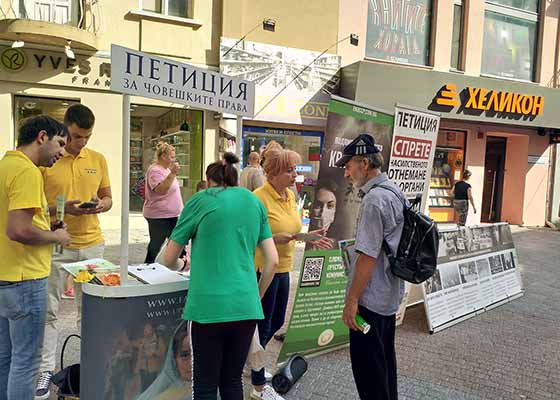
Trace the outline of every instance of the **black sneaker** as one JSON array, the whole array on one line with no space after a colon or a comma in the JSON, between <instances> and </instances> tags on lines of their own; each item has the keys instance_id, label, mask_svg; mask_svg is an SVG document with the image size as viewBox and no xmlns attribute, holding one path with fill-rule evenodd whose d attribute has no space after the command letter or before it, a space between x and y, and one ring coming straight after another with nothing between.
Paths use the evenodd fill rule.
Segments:
<instances>
[{"instance_id":1,"label":"black sneaker","mask_svg":"<svg viewBox=\"0 0 560 400\"><path fill-rule=\"evenodd\" d=\"M50 385L53 374L51 371L45 371L40 373L36 388L35 400L45 400L49 398L50 392Z\"/></svg>"}]
</instances>

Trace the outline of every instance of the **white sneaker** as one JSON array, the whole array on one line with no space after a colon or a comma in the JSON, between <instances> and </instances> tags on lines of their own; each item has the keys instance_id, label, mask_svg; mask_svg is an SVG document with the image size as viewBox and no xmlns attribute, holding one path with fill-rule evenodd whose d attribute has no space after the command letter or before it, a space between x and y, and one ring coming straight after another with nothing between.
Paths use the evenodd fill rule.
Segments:
<instances>
[{"instance_id":1,"label":"white sneaker","mask_svg":"<svg viewBox=\"0 0 560 400\"><path fill-rule=\"evenodd\" d=\"M273 377L273 375L265 369L265 376L266 382L271 382L271 381Z\"/></svg>"},{"instance_id":2,"label":"white sneaker","mask_svg":"<svg viewBox=\"0 0 560 400\"><path fill-rule=\"evenodd\" d=\"M51 379L53 375L51 371L45 371L40 373L37 384L36 391L35 400L45 400L49 398L50 394L50 387Z\"/></svg>"},{"instance_id":3,"label":"white sneaker","mask_svg":"<svg viewBox=\"0 0 560 400\"><path fill-rule=\"evenodd\" d=\"M257 400L284 400L284 398L277 393L271 386L267 385L265 385L262 392L258 392L254 388L251 394L251 398Z\"/></svg>"}]
</instances>

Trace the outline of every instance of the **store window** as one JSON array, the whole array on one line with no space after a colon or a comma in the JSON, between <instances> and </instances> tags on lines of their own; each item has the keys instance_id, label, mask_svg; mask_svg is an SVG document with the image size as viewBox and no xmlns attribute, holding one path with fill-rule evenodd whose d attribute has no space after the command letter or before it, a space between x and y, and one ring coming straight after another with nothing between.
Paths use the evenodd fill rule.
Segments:
<instances>
[{"instance_id":1,"label":"store window","mask_svg":"<svg viewBox=\"0 0 560 400\"><path fill-rule=\"evenodd\" d=\"M191 17L189 7L191 1L185 0L140 0L140 9L165 15L179 17L187 18Z\"/></svg>"},{"instance_id":2,"label":"store window","mask_svg":"<svg viewBox=\"0 0 560 400\"><path fill-rule=\"evenodd\" d=\"M453 23L452 41L451 58L451 68L455 70L463 70L462 60L463 42L463 29L464 31L463 23L464 25L463 0L454 0L455 2L454 6Z\"/></svg>"},{"instance_id":3,"label":"store window","mask_svg":"<svg viewBox=\"0 0 560 400\"><path fill-rule=\"evenodd\" d=\"M43 114L48 115L57 120L63 122L65 111L71 105L80 102L75 100L33 97L21 96L15 96L14 101L14 119L15 125L14 146L16 146L19 127L22 121L26 118Z\"/></svg>"},{"instance_id":4,"label":"store window","mask_svg":"<svg viewBox=\"0 0 560 400\"><path fill-rule=\"evenodd\" d=\"M493 76L530 81L534 80L535 70L535 57L537 45L538 21L538 0L495 0L486 2L486 7L484 29L484 39L482 63L482 73Z\"/></svg>"},{"instance_id":5,"label":"store window","mask_svg":"<svg viewBox=\"0 0 560 400\"><path fill-rule=\"evenodd\" d=\"M203 112L199 111L150 106L132 105L131 115L130 162L130 211L142 211L143 203L139 185L142 183L145 173L154 160L156 144L160 141L164 141L173 145L175 149L176 157L180 167L177 177L184 203L196 190L196 184L202 179L202 161L203 145L202 141L203 121Z\"/></svg>"},{"instance_id":6,"label":"store window","mask_svg":"<svg viewBox=\"0 0 560 400\"><path fill-rule=\"evenodd\" d=\"M454 213L452 199L452 190L455 183L460 180L464 167L464 161L466 133L462 131L448 130L440 130L438 136L433 166L430 185L429 200L430 215L436 222L449 222L453 221Z\"/></svg>"},{"instance_id":7,"label":"store window","mask_svg":"<svg viewBox=\"0 0 560 400\"><path fill-rule=\"evenodd\" d=\"M369 0L368 5L368 12L366 46L366 57L401 63L421 65L428 65L429 61L432 8L432 0L413 0L403 1Z\"/></svg>"}]
</instances>

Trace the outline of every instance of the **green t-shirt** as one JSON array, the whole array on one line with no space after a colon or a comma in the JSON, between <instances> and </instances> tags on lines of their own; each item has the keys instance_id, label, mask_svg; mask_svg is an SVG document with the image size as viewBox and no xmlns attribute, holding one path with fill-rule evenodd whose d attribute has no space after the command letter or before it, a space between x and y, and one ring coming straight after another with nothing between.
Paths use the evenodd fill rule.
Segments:
<instances>
[{"instance_id":1,"label":"green t-shirt","mask_svg":"<svg viewBox=\"0 0 560 400\"><path fill-rule=\"evenodd\" d=\"M254 261L255 249L260 242L272 236L264 207L257 197L246 189L237 187L225 188L211 188L197 193L186 203L170 239L184 246L192 238L191 257L191 279L183 319L202 323L229 322L264 318L258 290Z\"/></svg>"}]
</instances>

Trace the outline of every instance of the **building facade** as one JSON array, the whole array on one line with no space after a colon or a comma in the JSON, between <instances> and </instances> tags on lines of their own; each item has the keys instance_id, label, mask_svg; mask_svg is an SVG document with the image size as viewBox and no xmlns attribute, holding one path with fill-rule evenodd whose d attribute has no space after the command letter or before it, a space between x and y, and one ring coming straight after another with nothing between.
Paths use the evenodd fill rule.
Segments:
<instances>
[{"instance_id":1,"label":"building facade","mask_svg":"<svg viewBox=\"0 0 560 400\"><path fill-rule=\"evenodd\" d=\"M450 190L466 168L474 174L470 181L477 211L469 214L468 223L506 221L513 224L544 225L548 222L558 222L558 190L553 181L558 180L558 154L552 142L557 139L560 120L557 112L560 99L558 92L558 20L560 9L559 3L539 0L450 0L446 1L418 0L388 1L374 0L366 2L358 1L345 14L341 11L341 21L359 21L353 27L361 38L359 52L343 57L341 92L343 96L390 111L396 102L440 112L442 117L429 197L429 210L434 220L453 221Z\"/></svg>"},{"instance_id":2,"label":"building facade","mask_svg":"<svg viewBox=\"0 0 560 400\"><path fill-rule=\"evenodd\" d=\"M245 119L241 128L232 116L141 98L131 98L131 189L151 162L154 144L161 139L175 144L181 166L180 179L185 200L202 177L205 166L226 151L241 148L242 157L275 139L303 155L301 187L312 196L326 121L326 104L333 93L391 112L396 102L436 111L442 115L429 202L431 215L440 222L454 219L448 191L466 168L473 172L471 183L478 213L470 213L468 222L505 221L515 224L541 225L558 220L560 189L556 145L550 145L560 126L558 87L559 3L542 0L323 0L274 2L269 0L143 0L105 1L77 0L0 0L0 152L15 146L17 124L23 117L46 112L60 119L67 105L78 101L92 108L98 118L91 146L108 156L115 199L120 198L122 109L121 95L110 92L110 47L112 43L252 80L256 83L255 118ZM139 210L142 201L131 191L131 210ZM109 217L117 218L121 210L117 201ZM359 37L358 43L350 38L351 33Z\"/></svg>"},{"instance_id":3,"label":"building facade","mask_svg":"<svg viewBox=\"0 0 560 400\"><path fill-rule=\"evenodd\" d=\"M137 0L115 1L66 0L46 1L27 0L23 1L1 0L0 25L0 149L1 153L15 146L18 124L25 117L43 113L49 114L60 120L69 104L80 102L91 108L96 116L96 124L89 146L103 153L108 160L115 206L102 220L105 226L118 226L120 213L122 136L122 95L110 92L110 47L112 43L174 59L212 70L219 69L219 36L221 11L215 1L160 1ZM218 124L212 113L183 106L144 98L131 97L131 108L130 197L131 211L141 211L142 201L133 188L153 159L153 151L157 142L163 140L174 144L181 168L178 177L184 199L188 198L202 177L205 165L215 160L216 139Z\"/></svg>"}]
</instances>

